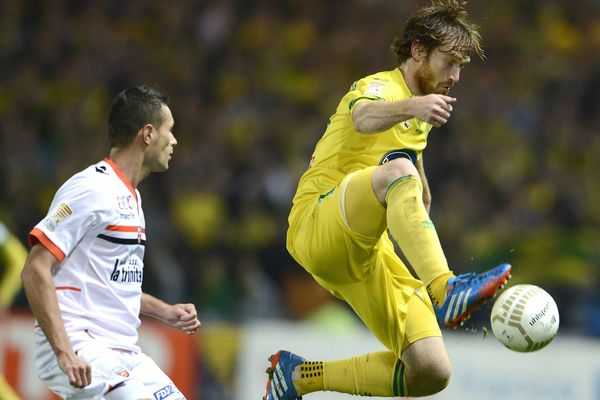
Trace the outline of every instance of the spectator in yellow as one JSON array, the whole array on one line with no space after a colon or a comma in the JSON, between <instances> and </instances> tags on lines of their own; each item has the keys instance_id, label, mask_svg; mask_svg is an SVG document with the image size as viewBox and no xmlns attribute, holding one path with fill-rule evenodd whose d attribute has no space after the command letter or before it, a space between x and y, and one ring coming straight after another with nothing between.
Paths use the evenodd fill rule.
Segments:
<instances>
[{"instance_id":1,"label":"spectator in yellow","mask_svg":"<svg viewBox=\"0 0 600 400\"><path fill-rule=\"evenodd\" d=\"M27 255L27 251L22 243L12 234L8 230L0 221L0 320L4 319L7 312L15 296L21 287L20 274L25 262ZM6 381L3 375L0 373L0 400L19 400L18 396Z\"/></svg>"}]
</instances>

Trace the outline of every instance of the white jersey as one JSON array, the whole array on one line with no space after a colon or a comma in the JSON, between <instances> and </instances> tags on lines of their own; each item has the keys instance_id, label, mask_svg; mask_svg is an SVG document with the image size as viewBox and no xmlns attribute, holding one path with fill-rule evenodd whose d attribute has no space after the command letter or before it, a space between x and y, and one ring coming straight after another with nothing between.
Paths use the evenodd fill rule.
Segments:
<instances>
[{"instance_id":1,"label":"white jersey","mask_svg":"<svg viewBox=\"0 0 600 400\"><path fill-rule=\"evenodd\" d=\"M145 234L145 222L139 193L110 159L106 159L74 175L57 191L47 215L30 233L30 244L39 242L60 261L51 268L61 314L67 331L75 349L80 342L94 338L104 342L108 347L136 351L140 350L137 345L143 274L143 259L146 239ZM39 344L47 345L40 328L36 328Z\"/></svg>"}]
</instances>

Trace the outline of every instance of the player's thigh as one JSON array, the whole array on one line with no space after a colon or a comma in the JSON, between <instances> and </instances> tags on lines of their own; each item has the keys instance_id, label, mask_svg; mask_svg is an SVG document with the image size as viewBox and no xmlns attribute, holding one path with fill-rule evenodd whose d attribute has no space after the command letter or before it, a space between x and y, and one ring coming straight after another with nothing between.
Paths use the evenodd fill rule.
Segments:
<instances>
[{"instance_id":1,"label":"player's thigh","mask_svg":"<svg viewBox=\"0 0 600 400\"><path fill-rule=\"evenodd\" d=\"M403 347L403 351L412 344L423 339L432 337L441 338L442 334L434 312L432 304L424 286L416 289L414 294L409 301L408 306Z\"/></svg>"},{"instance_id":2,"label":"player's thigh","mask_svg":"<svg viewBox=\"0 0 600 400\"><path fill-rule=\"evenodd\" d=\"M373 174L378 167L369 167L350 174L345 180L342 185L341 195L341 210L344 222L351 231L363 236L368 237L377 238L381 236L387 227L386 208L380 203L375 194L372 185L372 178Z\"/></svg>"},{"instance_id":3,"label":"player's thigh","mask_svg":"<svg viewBox=\"0 0 600 400\"><path fill-rule=\"evenodd\" d=\"M136 381L143 389L144 395L151 399L158 400L185 400L185 397L173 382L150 357L142 353L132 355L127 357L132 374L132 380ZM124 396L123 400L127 399Z\"/></svg>"},{"instance_id":4,"label":"player's thigh","mask_svg":"<svg viewBox=\"0 0 600 400\"><path fill-rule=\"evenodd\" d=\"M405 342L406 330L406 323L409 313L409 305L416 289L422 286L422 282L414 278L402 262L393 252L393 247L386 235L376 248L377 252L373 270L364 280L351 284L333 284L329 282L321 282L321 284L344 300L352 307L359 317L383 345L400 357Z\"/></svg>"},{"instance_id":5,"label":"player's thigh","mask_svg":"<svg viewBox=\"0 0 600 400\"><path fill-rule=\"evenodd\" d=\"M143 384L139 381L134 379L130 379L110 389L105 395L104 400L154 400L150 393L149 394Z\"/></svg>"},{"instance_id":6,"label":"player's thigh","mask_svg":"<svg viewBox=\"0 0 600 400\"><path fill-rule=\"evenodd\" d=\"M351 174L342 180L339 184L328 191L315 197L314 203L307 204L302 217L297 223L294 236L291 240L290 252L299 263L312 274L322 280L337 283L351 283L359 281L370 274L376 253L376 247L385 229L385 224L380 221L385 220L385 211L372 194L363 194L364 185L368 180L371 172L367 169ZM363 202L363 209L359 212L359 203L364 196L372 207L367 207ZM370 227L359 232L352 229L359 223L363 227ZM344 205L351 198L351 208Z\"/></svg>"},{"instance_id":7,"label":"player's thigh","mask_svg":"<svg viewBox=\"0 0 600 400\"><path fill-rule=\"evenodd\" d=\"M71 385L67 376L58 366L54 359L40 375L43 381L50 387L48 388L63 398L82 399L103 399L104 394L111 388L119 386L130 379L130 372L127 367L120 358L118 353L103 345L90 341L91 342L81 344L77 352L77 356L87 362L91 366L92 378L92 382L87 386L83 388L76 388Z\"/></svg>"}]
</instances>

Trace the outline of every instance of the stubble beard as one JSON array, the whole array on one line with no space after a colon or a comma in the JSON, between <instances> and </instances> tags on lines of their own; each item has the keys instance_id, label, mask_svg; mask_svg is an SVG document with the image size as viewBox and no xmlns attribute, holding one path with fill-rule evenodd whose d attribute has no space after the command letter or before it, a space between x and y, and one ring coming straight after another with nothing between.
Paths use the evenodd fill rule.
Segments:
<instances>
[{"instance_id":1,"label":"stubble beard","mask_svg":"<svg viewBox=\"0 0 600 400\"><path fill-rule=\"evenodd\" d=\"M429 60L425 60L424 62L417 72L415 77L416 79L417 85L422 95L435 94L440 94L447 95L450 91L443 88L438 88L435 84L435 77L430 67Z\"/></svg>"}]
</instances>

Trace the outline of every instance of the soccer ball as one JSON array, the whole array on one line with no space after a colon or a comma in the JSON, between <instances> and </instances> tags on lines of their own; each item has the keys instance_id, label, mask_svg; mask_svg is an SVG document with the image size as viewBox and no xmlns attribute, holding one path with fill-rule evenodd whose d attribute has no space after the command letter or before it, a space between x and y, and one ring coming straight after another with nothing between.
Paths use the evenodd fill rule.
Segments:
<instances>
[{"instance_id":1,"label":"soccer ball","mask_svg":"<svg viewBox=\"0 0 600 400\"><path fill-rule=\"evenodd\" d=\"M540 350L551 342L557 333L559 325L559 314L557 306L553 298L544 290L537 286L529 284L520 284L512 287L503 292L495 302L491 312L491 326L495 336L502 344L512 350L520 352L530 352Z\"/></svg>"}]
</instances>

